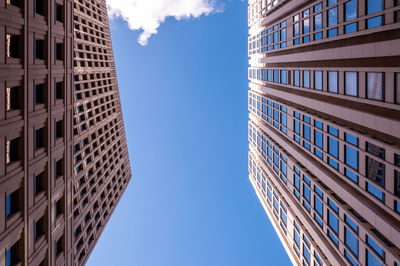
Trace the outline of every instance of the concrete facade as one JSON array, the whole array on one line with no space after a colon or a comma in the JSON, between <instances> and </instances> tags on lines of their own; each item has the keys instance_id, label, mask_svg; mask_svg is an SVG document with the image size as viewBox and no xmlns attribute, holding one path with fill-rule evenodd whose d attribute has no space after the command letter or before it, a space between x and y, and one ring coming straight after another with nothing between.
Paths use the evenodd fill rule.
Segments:
<instances>
[{"instance_id":1,"label":"concrete facade","mask_svg":"<svg viewBox=\"0 0 400 266\"><path fill-rule=\"evenodd\" d=\"M0 265L83 265L87 259L130 180L131 174L115 69L105 1L35 0L1 0L0 5L0 246Z\"/></svg>"},{"instance_id":2,"label":"concrete facade","mask_svg":"<svg viewBox=\"0 0 400 266\"><path fill-rule=\"evenodd\" d=\"M250 0L248 9L249 21L249 109L250 113L249 130L249 178L265 210L293 264L298 265L400 265L400 56L400 1L384 0L336 0L312 1L298 0L284 1Z\"/></svg>"}]
</instances>

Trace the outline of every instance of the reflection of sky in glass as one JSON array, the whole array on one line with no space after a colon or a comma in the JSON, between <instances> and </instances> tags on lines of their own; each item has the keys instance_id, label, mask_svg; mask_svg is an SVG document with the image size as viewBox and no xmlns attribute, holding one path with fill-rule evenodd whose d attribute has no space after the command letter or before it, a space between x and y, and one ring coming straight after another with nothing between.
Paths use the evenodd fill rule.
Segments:
<instances>
[{"instance_id":1,"label":"reflection of sky in glass","mask_svg":"<svg viewBox=\"0 0 400 266\"><path fill-rule=\"evenodd\" d=\"M357 2L356 0L352 0L345 3L345 21L349 21L354 19L357 18Z\"/></svg>"},{"instance_id":2,"label":"reflection of sky in glass","mask_svg":"<svg viewBox=\"0 0 400 266\"><path fill-rule=\"evenodd\" d=\"M380 0L368 0L367 3L367 13L368 15L371 14L378 12L382 10L382 1Z\"/></svg>"},{"instance_id":3,"label":"reflection of sky in glass","mask_svg":"<svg viewBox=\"0 0 400 266\"><path fill-rule=\"evenodd\" d=\"M328 26L332 26L337 24L337 7L333 8L328 10Z\"/></svg>"},{"instance_id":4,"label":"reflection of sky in glass","mask_svg":"<svg viewBox=\"0 0 400 266\"><path fill-rule=\"evenodd\" d=\"M322 13L319 14L315 16L314 17L314 30L318 30L322 29Z\"/></svg>"},{"instance_id":5,"label":"reflection of sky in glass","mask_svg":"<svg viewBox=\"0 0 400 266\"><path fill-rule=\"evenodd\" d=\"M336 72L330 72L332 71L328 72L328 81L329 85L328 89L330 93L331 92L337 93L338 91L338 73Z\"/></svg>"},{"instance_id":6,"label":"reflection of sky in glass","mask_svg":"<svg viewBox=\"0 0 400 266\"><path fill-rule=\"evenodd\" d=\"M303 22L303 33L308 33L309 31L309 26L310 22L309 24L309 19L305 19Z\"/></svg>"}]
</instances>

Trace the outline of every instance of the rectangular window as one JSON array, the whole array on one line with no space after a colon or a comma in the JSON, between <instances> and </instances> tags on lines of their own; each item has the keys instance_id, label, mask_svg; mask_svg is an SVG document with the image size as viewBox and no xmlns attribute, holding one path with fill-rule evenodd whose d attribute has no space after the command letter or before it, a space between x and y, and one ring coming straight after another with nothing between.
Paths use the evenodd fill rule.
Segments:
<instances>
[{"instance_id":1,"label":"rectangular window","mask_svg":"<svg viewBox=\"0 0 400 266\"><path fill-rule=\"evenodd\" d=\"M7 194L6 199L6 216L9 217L16 213L20 210L19 205L19 189L9 194Z\"/></svg>"},{"instance_id":2,"label":"rectangular window","mask_svg":"<svg viewBox=\"0 0 400 266\"><path fill-rule=\"evenodd\" d=\"M55 161L55 177L57 178L61 176L63 176L64 169L63 168L63 159L62 159Z\"/></svg>"},{"instance_id":3,"label":"rectangular window","mask_svg":"<svg viewBox=\"0 0 400 266\"><path fill-rule=\"evenodd\" d=\"M354 96L357 97L358 95L358 73L356 72L345 72L345 94L350 96Z\"/></svg>"},{"instance_id":4,"label":"rectangular window","mask_svg":"<svg viewBox=\"0 0 400 266\"><path fill-rule=\"evenodd\" d=\"M384 193L378 188L374 185L368 182L366 182L366 190L378 199L382 201L384 201Z\"/></svg>"},{"instance_id":5,"label":"rectangular window","mask_svg":"<svg viewBox=\"0 0 400 266\"><path fill-rule=\"evenodd\" d=\"M44 217L41 217L40 219L35 222L34 227L34 239L37 240L42 236L44 235L44 228L45 230L44 221Z\"/></svg>"},{"instance_id":6,"label":"rectangular window","mask_svg":"<svg viewBox=\"0 0 400 266\"><path fill-rule=\"evenodd\" d=\"M56 43L55 48L55 59L58 60L63 60L64 56L63 43Z\"/></svg>"},{"instance_id":7,"label":"rectangular window","mask_svg":"<svg viewBox=\"0 0 400 266\"><path fill-rule=\"evenodd\" d=\"M44 84L37 84L35 85L34 86L34 103L37 104L44 104L45 102L44 97L45 93Z\"/></svg>"},{"instance_id":8,"label":"rectangular window","mask_svg":"<svg viewBox=\"0 0 400 266\"><path fill-rule=\"evenodd\" d=\"M345 10L345 21L349 21L357 18L357 0L351 0L347 2L346 2L344 6Z\"/></svg>"},{"instance_id":9,"label":"rectangular window","mask_svg":"<svg viewBox=\"0 0 400 266\"><path fill-rule=\"evenodd\" d=\"M382 163L374 159L367 156L366 157L366 177L377 184L383 188L385 187L385 165Z\"/></svg>"},{"instance_id":10,"label":"rectangular window","mask_svg":"<svg viewBox=\"0 0 400 266\"><path fill-rule=\"evenodd\" d=\"M385 253L381 247L370 237L367 234L367 242L368 246L370 246L376 253L378 255L383 259L385 258Z\"/></svg>"},{"instance_id":11,"label":"rectangular window","mask_svg":"<svg viewBox=\"0 0 400 266\"><path fill-rule=\"evenodd\" d=\"M283 84L287 84L287 70L280 70L281 80L280 78L280 83Z\"/></svg>"},{"instance_id":12,"label":"rectangular window","mask_svg":"<svg viewBox=\"0 0 400 266\"><path fill-rule=\"evenodd\" d=\"M20 92L20 87L18 86L10 88L6 88L6 111L8 111L20 109L20 97L19 99Z\"/></svg>"},{"instance_id":13,"label":"rectangular window","mask_svg":"<svg viewBox=\"0 0 400 266\"><path fill-rule=\"evenodd\" d=\"M57 121L55 125L55 139L62 138L64 134L63 135L64 131L64 121L62 120L58 121Z\"/></svg>"},{"instance_id":14,"label":"rectangular window","mask_svg":"<svg viewBox=\"0 0 400 266\"><path fill-rule=\"evenodd\" d=\"M268 82L272 82L272 71L273 70L269 69L267 71L267 80Z\"/></svg>"},{"instance_id":15,"label":"rectangular window","mask_svg":"<svg viewBox=\"0 0 400 266\"><path fill-rule=\"evenodd\" d=\"M63 21L63 5L59 4L56 4L55 7L55 17L56 21L58 21L62 23Z\"/></svg>"},{"instance_id":16,"label":"rectangular window","mask_svg":"<svg viewBox=\"0 0 400 266\"><path fill-rule=\"evenodd\" d=\"M367 142L366 143L366 151L371 154L376 156L384 160L385 160L385 149L374 144Z\"/></svg>"},{"instance_id":17,"label":"rectangular window","mask_svg":"<svg viewBox=\"0 0 400 266\"><path fill-rule=\"evenodd\" d=\"M15 243L11 248L6 250L6 265L9 266L15 265L19 264L20 260L19 255L18 245L19 247L19 241Z\"/></svg>"},{"instance_id":18,"label":"rectangular window","mask_svg":"<svg viewBox=\"0 0 400 266\"><path fill-rule=\"evenodd\" d=\"M322 13L320 13L314 16L314 31L321 30L322 28Z\"/></svg>"},{"instance_id":19,"label":"rectangular window","mask_svg":"<svg viewBox=\"0 0 400 266\"><path fill-rule=\"evenodd\" d=\"M353 254L358 258L359 250L359 242L357 238L352 231L345 227L345 243L346 245Z\"/></svg>"},{"instance_id":20,"label":"rectangular window","mask_svg":"<svg viewBox=\"0 0 400 266\"><path fill-rule=\"evenodd\" d=\"M274 83L278 83L279 81L279 70L276 70L276 68L273 72L273 81Z\"/></svg>"},{"instance_id":21,"label":"rectangular window","mask_svg":"<svg viewBox=\"0 0 400 266\"><path fill-rule=\"evenodd\" d=\"M383 10L383 1L381 0L367 0L366 3L367 15L370 15L378 12ZM377 16L366 20L368 21L367 22L367 27L368 29L380 26L382 25L382 16Z\"/></svg>"},{"instance_id":22,"label":"rectangular window","mask_svg":"<svg viewBox=\"0 0 400 266\"><path fill-rule=\"evenodd\" d=\"M328 91L334 93L338 93L338 72L336 71L328 71Z\"/></svg>"},{"instance_id":23,"label":"rectangular window","mask_svg":"<svg viewBox=\"0 0 400 266\"><path fill-rule=\"evenodd\" d=\"M12 140L7 140L6 145L6 162L7 164L15 162L20 160L20 138L16 138Z\"/></svg>"},{"instance_id":24,"label":"rectangular window","mask_svg":"<svg viewBox=\"0 0 400 266\"><path fill-rule=\"evenodd\" d=\"M35 195L37 195L42 192L44 191L44 172L42 172L34 177L34 189Z\"/></svg>"},{"instance_id":25,"label":"rectangular window","mask_svg":"<svg viewBox=\"0 0 400 266\"><path fill-rule=\"evenodd\" d=\"M370 99L382 101L383 99L383 90L384 86L383 77L383 73L375 72L368 72L367 75L367 98Z\"/></svg>"},{"instance_id":26,"label":"rectangular window","mask_svg":"<svg viewBox=\"0 0 400 266\"><path fill-rule=\"evenodd\" d=\"M35 5L34 7L35 9L35 13L43 16L45 15L45 1L43 0L34 0L35 1Z\"/></svg>"},{"instance_id":27,"label":"rectangular window","mask_svg":"<svg viewBox=\"0 0 400 266\"><path fill-rule=\"evenodd\" d=\"M63 99L63 82L56 82L55 85L55 98L58 99Z\"/></svg>"},{"instance_id":28,"label":"rectangular window","mask_svg":"<svg viewBox=\"0 0 400 266\"><path fill-rule=\"evenodd\" d=\"M315 90L319 90L322 91L323 89L323 80L322 71L314 71L314 86Z\"/></svg>"},{"instance_id":29,"label":"rectangular window","mask_svg":"<svg viewBox=\"0 0 400 266\"><path fill-rule=\"evenodd\" d=\"M396 103L399 104L400 104L400 73L396 73L395 80L395 91Z\"/></svg>"},{"instance_id":30,"label":"rectangular window","mask_svg":"<svg viewBox=\"0 0 400 266\"><path fill-rule=\"evenodd\" d=\"M339 232L339 223L338 219L334 213L330 210L328 210L328 224L330 228L334 231L337 236Z\"/></svg>"},{"instance_id":31,"label":"rectangular window","mask_svg":"<svg viewBox=\"0 0 400 266\"><path fill-rule=\"evenodd\" d=\"M55 202L55 217L57 218L64 213L64 199L62 196L60 199Z\"/></svg>"},{"instance_id":32,"label":"rectangular window","mask_svg":"<svg viewBox=\"0 0 400 266\"><path fill-rule=\"evenodd\" d=\"M294 85L299 87L300 85L300 72L299 70L295 70L294 73Z\"/></svg>"},{"instance_id":33,"label":"rectangular window","mask_svg":"<svg viewBox=\"0 0 400 266\"><path fill-rule=\"evenodd\" d=\"M45 147L45 133L44 128L40 128L40 129L35 130L34 135L34 145L35 149L37 149Z\"/></svg>"},{"instance_id":34,"label":"rectangular window","mask_svg":"<svg viewBox=\"0 0 400 266\"><path fill-rule=\"evenodd\" d=\"M371 266L383 266L383 265L375 256L370 250L366 249L366 254L367 252L366 259L366 265Z\"/></svg>"},{"instance_id":35,"label":"rectangular window","mask_svg":"<svg viewBox=\"0 0 400 266\"><path fill-rule=\"evenodd\" d=\"M45 59L45 51L44 49L45 45L44 40L35 40L35 49L34 51L36 60L37 59Z\"/></svg>"},{"instance_id":36,"label":"rectangular window","mask_svg":"<svg viewBox=\"0 0 400 266\"><path fill-rule=\"evenodd\" d=\"M303 72L303 87L306 88L310 88L310 71L306 70L304 71Z\"/></svg>"},{"instance_id":37,"label":"rectangular window","mask_svg":"<svg viewBox=\"0 0 400 266\"><path fill-rule=\"evenodd\" d=\"M65 238L61 237L60 236L60 240L59 238L55 243L55 252L56 256L57 256L63 253L64 247L63 239Z\"/></svg>"}]
</instances>

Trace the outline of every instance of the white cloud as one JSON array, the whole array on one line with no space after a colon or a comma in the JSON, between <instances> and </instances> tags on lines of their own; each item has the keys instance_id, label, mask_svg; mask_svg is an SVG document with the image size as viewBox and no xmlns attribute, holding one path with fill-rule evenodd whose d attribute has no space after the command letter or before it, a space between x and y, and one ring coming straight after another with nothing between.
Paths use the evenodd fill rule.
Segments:
<instances>
[{"instance_id":1,"label":"white cloud","mask_svg":"<svg viewBox=\"0 0 400 266\"><path fill-rule=\"evenodd\" d=\"M178 20L182 19L197 18L203 14L207 15L215 11L214 0L108 0L107 2L109 14L111 18L120 17L128 23L130 29L135 30L144 30L139 37L138 42L143 46L147 45L150 35L157 34L157 30L161 23L163 23L167 17L173 17Z\"/></svg>"}]
</instances>

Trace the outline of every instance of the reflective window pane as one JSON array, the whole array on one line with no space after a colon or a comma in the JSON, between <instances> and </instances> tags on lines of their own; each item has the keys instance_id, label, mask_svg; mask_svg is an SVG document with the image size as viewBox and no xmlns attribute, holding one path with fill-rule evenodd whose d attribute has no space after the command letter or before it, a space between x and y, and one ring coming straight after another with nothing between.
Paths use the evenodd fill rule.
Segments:
<instances>
[{"instance_id":1,"label":"reflective window pane","mask_svg":"<svg viewBox=\"0 0 400 266\"><path fill-rule=\"evenodd\" d=\"M373 72L368 72L367 75L367 97L368 99L379 100L383 100L383 73Z\"/></svg>"},{"instance_id":2,"label":"reflective window pane","mask_svg":"<svg viewBox=\"0 0 400 266\"><path fill-rule=\"evenodd\" d=\"M303 71L303 87L308 88L310 88L310 71Z\"/></svg>"},{"instance_id":3,"label":"reflective window pane","mask_svg":"<svg viewBox=\"0 0 400 266\"><path fill-rule=\"evenodd\" d=\"M323 84L322 71L314 71L314 88L317 90L322 90L323 86Z\"/></svg>"},{"instance_id":4,"label":"reflective window pane","mask_svg":"<svg viewBox=\"0 0 400 266\"><path fill-rule=\"evenodd\" d=\"M338 93L338 72L334 71L329 71L328 74L328 91L334 93Z\"/></svg>"},{"instance_id":5,"label":"reflective window pane","mask_svg":"<svg viewBox=\"0 0 400 266\"><path fill-rule=\"evenodd\" d=\"M352 0L345 3L345 21L349 21L357 18L357 0Z\"/></svg>"},{"instance_id":6,"label":"reflective window pane","mask_svg":"<svg viewBox=\"0 0 400 266\"><path fill-rule=\"evenodd\" d=\"M354 96L358 96L358 77L357 72L345 72L345 94L347 95Z\"/></svg>"}]
</instances>

